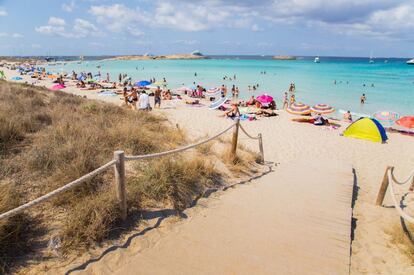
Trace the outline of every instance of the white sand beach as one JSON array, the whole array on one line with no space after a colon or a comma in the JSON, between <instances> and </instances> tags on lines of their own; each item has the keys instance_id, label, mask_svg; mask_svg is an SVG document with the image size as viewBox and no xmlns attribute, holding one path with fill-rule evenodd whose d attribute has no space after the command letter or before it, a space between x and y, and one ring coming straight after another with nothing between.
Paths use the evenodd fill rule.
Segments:
<instances>
[{"instance_id":1,"label":"white sand beach","mask_svg":"<svg viewBox=\"0 0 414 275\"><path fill-rule=\"evenodd\" d=\"M315 274L320 264L319 274L333 274L323 267L323 261L330 257L301 259L295 258L294 246L296 242L309 242L309 248L317 246L310 240L302 240L299 234L307 229L301 227L304 218L310 219L306 226L314 224L309 230L315 229L322 218L330 216L321 212L322 206L317 204L318 194L311 193L316 189L324 192L321 197L329 198L332 189L323 187L323 182L344 181L353 180L352 169L355 169L357 194L353 214L355 220L354 237L352 244L350 274L414 274L412 262L392 240L390 233L396 225L400 227L400 219L395 209L376 206L375 201L386 166L395 166L397 175L405 179L414 169L414 138L390 132L387 144L377 143L339 136L348 124L341 122L342 127L336 130L292 121L293 115L277 110L278 116L243 122L243 126L252 134L263 133L265 160L271 164L274 171L261 178L218 195L201 201L200 205L185 212L188 218L177 222L168 223L134 240L128 248L114 251L100 260L89 265L81 273L92 274L177 274L181 270L180 274L208 273L223 274L298 274L298 269L273 269L285 264L298 262L298 267L309 268L309 274ZM190 137L196 138L215 134L229 125L230 120L220 116L221 112L209 110L206 105L201 107L190 107L177 99L169 102L163 101L160 109L153 109L154 114L158 112L188 132ZM95 91L80 90L70 83L63 91L93 99L103 100L119 105L123 103L118 96L101 96ZM203 248L209 244L203 232L197 232L197 228L204 228L205 232L216 232L210 247L217 254L197 255L198 247ZM240 134L240 142L257 152L257 143ZM331 239L344 232L341 225L332 223ZM193 234L201 237L193 242L186 241L186 234ZM53 85L48 79L35 83L49 88ZM8 79L18 74L14 71L5 70ZM293 201L298 204L284 211L283 207ZM180 260L188 258L188 266L179 266ZM391 206L390 194L387 194L384 205ZM303 194L316 201L300 201ZM22 76L27 83L33 83L29 76ZM299 213L300 219L295 219L293 208ZM161 264L155 257L161 257L167 261ZM169 273L163 266L170 266L173 272ZM407 212L414 213L414 207L408 207ZM236 255L249 255L240 259ZM254 236L246 241L244 236ZM244 213L232 220L237 213ZM286 236L285 242L281 242L282 236ZM227 264L239 262L237 266ZM329 213L337 209L327 209ZM168 250L171 254L161 254ZM312 255L312 250L304 252ZM339 174L345 177L335 178ZM251 220L256 223L248 225Z\"/></svg>"}]
</instances>

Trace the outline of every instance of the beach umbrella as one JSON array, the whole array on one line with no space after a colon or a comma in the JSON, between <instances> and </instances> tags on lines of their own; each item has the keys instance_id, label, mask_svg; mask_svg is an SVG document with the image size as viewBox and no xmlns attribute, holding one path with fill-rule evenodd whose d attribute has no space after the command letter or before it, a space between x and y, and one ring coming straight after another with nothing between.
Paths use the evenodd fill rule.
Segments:
<instances>
[{"instance_id":1,"label":"beach umbrella","mask_svg":"<svg viewBox=\"0 0 414 275\"><path fill-rule=\"evenodd\" d=\"M325 114L333 113L335 110L334 108L328 105L324 104L318 104L311 107L311 111L316 113Z\"/></svg>"},{"instance_id":2,"label":"beach umbrella","mask_svg":"<svg viewBox=\"0 0 414 275\"><path fill-rule=\"evenodd\" d=\"M21 80L24 78L17 76L13 77L12 76L11 80L17 80L15 81L20 80Z\"/></svg>"},{"instance_id":3,"label":"beach umbrella","mask_svg":"<svg viewBox=\"0 0 414 275\"><path fill-rule=\"evenodd\" d=\"M306 105L302 103L292 103L287 109L288 112L292 114L299 115L306 115L311 113L311 109L310 106Z\"/></svg>"},{"instance_id":4,"label":"beach umbrella","mask_svg":"<svg viewBox=\"0 0 414 275\"><path fill-rule=\"evenodd\" d=\"M273 101L273 97L266 94L264 94L259 96L255 99L258 101L263 104L267 104Z\"/></svg>"},{"instance_id":5,"label":"beach umbrella","mask_svg":"<svg viewBox=\"0 0 414 275\"><path fill-rule=\"evenodd\" d=\"M404 128L411 129L413 129L414 127L414 116L404 116L395 121L396 124Z\"/></svg>"},{"instance_id":6,"label":"beach umbrella","mask_svg":"<svg viewBox=\"0 0 414 275\"><path fill-rule=\"evenodd\" d=\"M386 123L391 124L395 122L399 117L399 114L395 113L396 112L385 111L381 111L373 114L373 117L379 121L383 123Z\"/></svg>"},{"instance_id":7,"label":"beach umbrella","mask_svg":"<svg viewBox=\"0 0 414 275\"><path fill-rule=\"evenodd\" d=\"M145 87L146 86L151 85L151 82L146 80L141 80L143 81L139 81L135 83L135 86L141 87Z\"/></svg>"},{"instance_id":8,"label":"beach umbrella","mask_svg":"<svg viewBox=\"0 0 414 275\"><path fill-rule=\"evenodd\" d=\"M209 95L214 95L221 94L222 91L221 88L214 87L216 88L211 88L207 90L206 89L206 94Z\"/></svg>"}]
</instances>

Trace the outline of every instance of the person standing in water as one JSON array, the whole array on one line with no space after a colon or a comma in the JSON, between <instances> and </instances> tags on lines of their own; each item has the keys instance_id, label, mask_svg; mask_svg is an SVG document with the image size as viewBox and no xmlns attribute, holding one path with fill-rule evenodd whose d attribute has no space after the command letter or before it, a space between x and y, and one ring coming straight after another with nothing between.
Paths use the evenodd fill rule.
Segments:
<instances>
[{"instance_id":1,"label":"person standing in water","mask_svg":"<svg viewBox=\"0 0 414 275\"><path fill-rule=\"evenodd\" d=\"M365 94L362 94L361 98L360 99L361 104L364 104L366 100L366 98Z\"/></svg>"}]
</instances>

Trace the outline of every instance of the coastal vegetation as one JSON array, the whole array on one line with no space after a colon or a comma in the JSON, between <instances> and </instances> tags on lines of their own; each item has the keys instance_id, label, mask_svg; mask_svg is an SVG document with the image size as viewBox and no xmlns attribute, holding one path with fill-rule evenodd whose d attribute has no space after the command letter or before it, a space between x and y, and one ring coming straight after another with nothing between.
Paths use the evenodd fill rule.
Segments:
<instances>
[{"instance_id":1,"label":"coastal vegetation","mask_svg":"<svg viewBox=\"0 0 414 275\"><path fill-rule=\"evenodd\" d=\"M137 155L163 151L190 143L187 139L185 133L177 127L171 127L165 117L145 112L137 112L113 105L60 92L52 92L43 88L26 85L13 84L2 81L0 85L0 214L5 212L55 189L86 174L112 159L114 150L123 149L128 155ZM74 252L79 253L113 236L114 232L125 232L129 226L121 221L113 184L113 174L111 170L89 180L80 186L64 193L52 200L14 217L0 221L0 274L12 268L17 259L23 259L29 251L41 257L45 244L49 243L49 248L57 255L64 257ZM224 166L235 165L220 159L220 155L207 145L201 149L174 156L145 161L135 162L127 165L127 197L130 216L139 216L134 214L145 208L168 208L180 211L192 205L193 201L207 189L221 185L224 177L232 176L229 169L220 169L220 163ZM251 153L241 148L241 153L247 156ZM252 167L251 163L245 162L244 167Z\"/></svg>"}]
</instances>

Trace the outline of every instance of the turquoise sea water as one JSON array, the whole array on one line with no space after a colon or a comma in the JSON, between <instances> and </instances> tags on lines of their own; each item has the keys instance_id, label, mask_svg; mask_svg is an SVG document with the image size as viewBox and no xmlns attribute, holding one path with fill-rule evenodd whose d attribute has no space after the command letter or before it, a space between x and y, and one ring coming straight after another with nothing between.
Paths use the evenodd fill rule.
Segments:
<instances>
[{"instance_id":1,"label":"turquoise sea water","mask_svg":"<svg viewBox=\"0 0 414 275\"><path fill-rule=\"evenodd\" d=\"M327 103L338 109L350 110L354 112L369 114L378 111L386 110L395 111L403 115L414 115L414 66L407 65L403 59L390 59L387 64L381 59L376 59L374 64L369 64L368 58L327 58L321 57L321 63L317 64L310 58L292 61L279 61L261 57L244 59L240 58L225 58L221 57L202 60L160 60L138 61L87 61L81 64L71 63L48 67L52 71L61 72L82 71L96 73L100 71L104 79L109 72L112 80L118 79L118 73L126 73L135 80L141 80L155 77L157 81L166 78L170 88L174 89L182 85L191 86L195 82L207 88L216 87L225 84L230 88L234 83L240 90L240 98L247 98L251 96L266 93L273 95L278 105L281 106L282 96L292 81L296 86L296 101L308 104ZM359 99L363 92L367 95L367 103L361 107ZM248 91L248 85L255 85L259 83L259 88L256 92ZM233 74L237 77L235 81L223 80L223 75L233 78ZM260 73L266 70L266 74ZM193 76L197 72L197 77ZM335 79L337 84L333 84Z\"/></svg>"}]
</instances>

